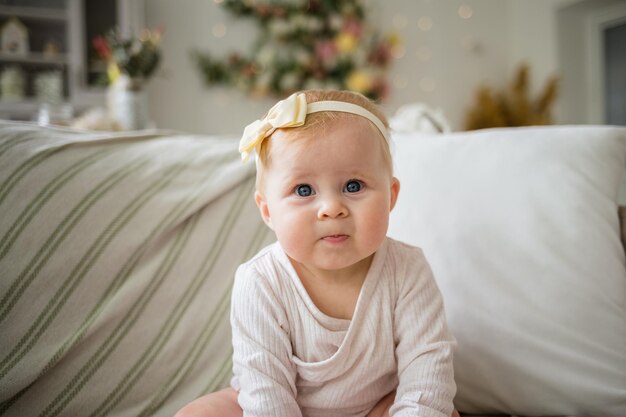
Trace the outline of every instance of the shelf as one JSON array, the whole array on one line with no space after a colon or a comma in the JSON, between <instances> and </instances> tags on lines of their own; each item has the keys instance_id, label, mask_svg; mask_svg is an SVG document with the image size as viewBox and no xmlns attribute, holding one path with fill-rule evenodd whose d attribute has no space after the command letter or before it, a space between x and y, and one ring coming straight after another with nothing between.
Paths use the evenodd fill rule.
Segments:
<instances>
[{"instance_id":1,"label":"shelf","mask_svg":"<svg viewBox=\"0 0 626 417\"><path fill-rule=\"evenodd\" d=\"M9 112L21 114L29 114L34 115L39 107L41 102L39 100L26 98L24 99L0 99L0 113L5 112Z\"/></svg>"},{"instance_id":2,"label":"shelf","mask_svg":"<svg viewBox=\"0 0 626 417\"><path fill-rule=\"evenodd\" d=\"M99 78L99 74L106 73L107 67L106 62L93 66L91 42L95 36L101 35L111 28L118 26L126 28L137 29L144 27L143 16L146 0L0 0L0 26L11 17L16 17L28 30L29 45L28 54L21 55L0 51L0 76L6 68L19 67L24 75L24 99L0 100L0 119L17 117L32 119L39 109L39 100L36 96L38 78L51 70L61 72L63 100L72 104L75 110L84 110L97 106L102 107L106 100L106 88L93 86ZM57 55L46 54L52 43L56 45Z\"/></svg>"},{"instance_id":3,"label":"shelf","mask_svg":"<svg viewBox=\"0 0 626 417\"><path fill-rule=\"evenodd\" d=\"M67 14L66 10L52 8L30 7L6 6L0 6L0 17L10 17L14 16L20 18L25 18L52 21L67 21Z\"/></svg>"},{"instance_id":4,"label":"shelf","mask_svg":"<svg viewBox=\"0 0 626 417\"><path fill-rule=\"evenodd\" d=\"M0 52L0 63L14 63L33 64L56 65L62 66L68 64L68 56L65 54L58 54L54 56L50 56L42 53L37 53L35 52L24 55L5 53Z\"/></svg>"}]
</instances>

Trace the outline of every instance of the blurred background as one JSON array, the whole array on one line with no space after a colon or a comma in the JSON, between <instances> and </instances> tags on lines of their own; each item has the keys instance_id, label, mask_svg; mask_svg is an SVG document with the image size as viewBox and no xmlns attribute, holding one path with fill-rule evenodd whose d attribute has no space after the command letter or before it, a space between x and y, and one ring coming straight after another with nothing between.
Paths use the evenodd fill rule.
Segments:
<instances>
[{"instance_id":1,"label":"blurred background","mask_svg":"<svg viewBox=\"0 0 626 417\"><path fill-rule=\"evenodd\" d=\"M241 0L0 0L0 118L22 120L65 120L66 125L91 112L92 117L104 117L102 112L124 109L127 104L111 104L112 81L126 73L143 77L139 86L123 88L140 93L144 108L145 126L211 134L237 134L291 89L311 86L352 88L378 99L389 116L404 106L417 103L442 116L453 131L507 124L626 124L626 0L371 0L363 1ZM114 52L125 39L140 39L146 50L141 50L141 67L132 67ZM275 56L291 59L288 69L271 66ZM307 17L309 26L296 32L293 26ZM371 37L385 44L388 50L376 50ZM109 36L112 28L118 28L116 41ZM126 51L130 55L136 52L134 46Z\"/></svg>"}]
</instances>

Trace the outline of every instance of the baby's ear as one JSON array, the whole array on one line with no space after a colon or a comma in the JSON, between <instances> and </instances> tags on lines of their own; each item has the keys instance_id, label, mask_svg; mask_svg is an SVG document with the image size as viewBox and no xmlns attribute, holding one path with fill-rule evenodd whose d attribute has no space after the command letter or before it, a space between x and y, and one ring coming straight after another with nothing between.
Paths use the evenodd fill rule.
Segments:
<instances>
[{"instance_id":1,"label":"baby's ear","mask_svg":"<svg viewBox=\"0 0 626 417\"><path fill-rule=\"evenodd\" d=\"M267 202L263 194L257 190L254 195L256 204L264 221L269 228L273 230L271 219Z\"/></svg>"},{"instance_id":2,"label":"baby's ear","mask_svg":"<svg viewBox=\"0 0 626 417\"><path fill-rule=\"evenodd\" d=\"M390 212L394 208L399 194L400 188L400 184L399 180L395 177L393 177L392 180L390 192Z\"/></svg>"}]
</instances>

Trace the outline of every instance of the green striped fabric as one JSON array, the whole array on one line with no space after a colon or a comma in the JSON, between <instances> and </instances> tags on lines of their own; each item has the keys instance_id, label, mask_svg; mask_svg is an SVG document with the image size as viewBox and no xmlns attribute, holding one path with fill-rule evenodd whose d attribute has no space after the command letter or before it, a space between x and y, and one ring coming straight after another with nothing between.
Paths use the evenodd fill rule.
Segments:
<instances>
[{"instance_id":1,"label":"green striped fabric","mask_svg":"<svg viewBox=\"0 0 626 417\"><path fill-rule=\"evenodd\" d=\"M231 371L231 351L229 317L230 294L235 268L275 238L261 220L253 201L254 173L251 164L241 164L234 139L188 135L163 131L123 133L93 133L39 127L32 124L0 121L0 416L170 416L190 400L228 384Z\"/></svg>"}]
</instances>

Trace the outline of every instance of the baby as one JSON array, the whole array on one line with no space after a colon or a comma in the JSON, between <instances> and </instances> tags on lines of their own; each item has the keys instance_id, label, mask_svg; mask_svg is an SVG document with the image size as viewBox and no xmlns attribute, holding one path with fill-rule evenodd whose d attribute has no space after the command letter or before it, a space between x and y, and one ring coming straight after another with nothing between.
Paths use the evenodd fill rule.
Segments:
<instances>
[{"instance_id":1,"label":"baby","mask_svg":"<svg viewBox=\"0 0 626 417\"><path fill-rule=\"evenodd\" d=\"M199 398L182 409L176 416L356 417L367 416L458 416L452 402L456 389L453 377L452 356L454 341L447 328L442 299L422 251L386 237L389 215L397 200L400 185L393 172L386 117L366 98L353 92L307 90L277 103L264 118L246 126L239 148L244 159L255 153L257 169L255 200L264 221L275 233L278 239L238 269L234 283L231 312L233 347L233 376L230 388Z\"/></svg>"}]
</instances>

